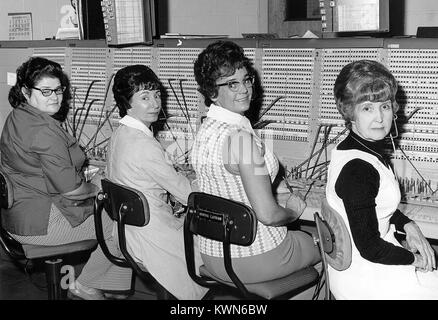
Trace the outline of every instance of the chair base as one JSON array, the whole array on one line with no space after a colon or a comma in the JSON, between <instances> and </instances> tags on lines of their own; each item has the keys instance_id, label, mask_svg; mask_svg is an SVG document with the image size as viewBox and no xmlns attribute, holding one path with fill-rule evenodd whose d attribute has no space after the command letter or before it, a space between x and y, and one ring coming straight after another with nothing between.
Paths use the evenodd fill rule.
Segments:
<instances>
[{"instance_id":1,"label":"chair base","mask_svg":"<svg viewBox=\"0 0 438 320\"><path fill-rule=\"evenodd\" d=\"M62 292L61 285L61 275L60 273L62 265L63 259L53 259L51 260L46 260L45 263L46 280L48 293L48 300L60 300Z\"/></svg>"},{"instance_id":2,"label":"chair base","mask_svg":"<svg viewBox=\"0 0 438 320\"><path fill-rule=\"evenodd\" d=\"M61 268L65 265L69 265L73 267L85 263L89 255L89 251L78 251L65 255L48 258L44 257L40 257L31 259L25 257L21 259L15 259L12 257L11 262L18 268L24 271L24 273L28 276L30 281L37 287L41 289L47 290L47 296L48 300L62 300L66 298L67 294L66 288L62 288L62 282L64 274L61 274ZM45 284L36 284L32 278L32 273L44 272L45 278ZM65 274L65 276L69 276L69 274ZM74 277L74 273L70 276Z\"/></svg>"}]
</instances>

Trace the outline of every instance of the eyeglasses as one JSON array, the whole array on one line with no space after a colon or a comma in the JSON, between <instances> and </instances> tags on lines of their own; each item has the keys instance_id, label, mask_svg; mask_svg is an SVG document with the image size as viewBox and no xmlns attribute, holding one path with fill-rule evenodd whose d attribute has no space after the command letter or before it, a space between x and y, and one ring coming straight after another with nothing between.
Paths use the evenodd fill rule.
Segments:
<instances>
[{"instance_id":1,"label":"eyeglasses","mask_svg":"<svg viewBox=\"0 0 438 320\"><path fill-rule=\"evenodd\" d=\"M41 92L44 97L48 97L52 95L53 91L56 95L62 95L64 92L66 88L67 87L60 87L53 89L46 88L42 89L34 87L30 87L33 89L35 89Z\"/></svg>"},{"instance_id":2,"label":"eyeglasses","mask_svg":"<svg viewBox=\"0 0 438 320\"><path fill-rule=\"evenodd\" d=\"M229 89L234 92L237 92L240 86L240 84L243 84L244 87L249 88L253 86L255 77L253 76L248 76L247 78L243 79L243 81L242 82L233 80L234 81L229 81L224 83L218 84L216 84L217 87L224 86L228 86Z\"/></svg>"}]
</instances>

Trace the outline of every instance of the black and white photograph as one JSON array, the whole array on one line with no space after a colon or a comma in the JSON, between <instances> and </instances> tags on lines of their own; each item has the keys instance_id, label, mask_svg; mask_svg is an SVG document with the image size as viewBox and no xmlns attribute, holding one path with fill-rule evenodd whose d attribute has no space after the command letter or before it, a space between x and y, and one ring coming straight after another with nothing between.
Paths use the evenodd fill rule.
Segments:
<instances>
[{"instance_id":1,"label":"black and white photograph","mask_svg":"<svg viewBox=\"0 0 438 320\"><path fill-rule=\"evenodd\" d=\"M338 310L338 301L362 302L358 309L372 313L377 302L438 301L438 1L428 0L0 0L0 302L26 303L58 300L62 311L89 300L109 300L109 313L121 311L121 302L150 311L161 319L277 319L296 312L327 316ZM385 304L384 311L406 308Z\"/></svg>"}]
</instances>

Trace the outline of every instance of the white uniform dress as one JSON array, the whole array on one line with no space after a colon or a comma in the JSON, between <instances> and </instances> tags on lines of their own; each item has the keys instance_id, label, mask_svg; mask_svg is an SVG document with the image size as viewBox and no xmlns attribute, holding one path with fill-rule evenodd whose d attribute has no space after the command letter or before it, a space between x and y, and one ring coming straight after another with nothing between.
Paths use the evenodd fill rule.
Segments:
<instances>
[{"instance_id":1,"label":"white uniform dress","mask_svg":"<svg viewBox=\"0 0 438 320\"><path fill-rule=\"evenodd\" d=\"M352 246L352 262L350 267L342 272L329 267L330 288L336 299L363 299L367 300L376 299L438 299L438 271L424 273L416 270L413 265L388 265L372 262L362 258L353 241ZM340 150L334 149L331 154L326 191L327 201L343 218L352 239L349 223L342 199L337 196L335 189L335 184L342 169L350 160L361 159L371 164L378 172L380 176L380 185L376 200L376 211L380 235L382 239L397 246L401 246L394 236L394 225L390 225L389 221L400 201L400 192L398 184L392 171L371 154L357 150Z\"/></svg>"}]
</instances>

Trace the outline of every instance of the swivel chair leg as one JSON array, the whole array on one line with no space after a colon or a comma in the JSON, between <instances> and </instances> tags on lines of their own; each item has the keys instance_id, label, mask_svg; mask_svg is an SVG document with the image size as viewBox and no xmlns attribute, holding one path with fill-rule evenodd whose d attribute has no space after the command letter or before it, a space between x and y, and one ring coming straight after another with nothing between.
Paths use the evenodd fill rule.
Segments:
<instances>
[{"instance_id":1,"label":"swivel chair leg","mask_svg":"<svg viewBox=\"0 0 438 320\"><path fill-rule=\"evenodd\" d=\"M60 300L61 298L60 274L60 270L62 265L63 259L55 259L53 260L46 260L45 263L46 278L48 293L48 300Z\"/></svg>"}]
</instances>

